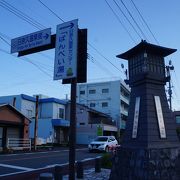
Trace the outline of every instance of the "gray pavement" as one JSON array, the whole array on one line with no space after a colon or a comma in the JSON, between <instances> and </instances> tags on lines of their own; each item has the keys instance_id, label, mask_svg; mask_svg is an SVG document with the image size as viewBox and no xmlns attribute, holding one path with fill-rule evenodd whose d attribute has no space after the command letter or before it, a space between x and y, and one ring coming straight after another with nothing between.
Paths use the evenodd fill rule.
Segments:
<instances>
[{"instance_id":1,"label":"gray pavement","mask_svg":"<svg viewBox=\"0 0 180 180\"><path fill-rule=\"evenodd\" d=\"M111 170L109 169L101 169L101 172L97 173L96 173L94 168L90 168L92 169L85 170L84 173L84 178L82 179L87 180L109 180L109 178ZM67 175L63 177L63 180L69 180L68 177L68 175ZM76 180L81 180L78 178L76 178Z\"/></svg>"}]
</instances>

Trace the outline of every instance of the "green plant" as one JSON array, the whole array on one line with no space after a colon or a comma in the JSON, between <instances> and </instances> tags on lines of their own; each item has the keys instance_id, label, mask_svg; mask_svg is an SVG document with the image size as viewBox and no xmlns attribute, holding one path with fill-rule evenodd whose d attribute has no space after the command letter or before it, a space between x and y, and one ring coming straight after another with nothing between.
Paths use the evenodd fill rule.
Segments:
<instances>
[{"instance_id":1,"label":"green plant","mask_svg":"<svg viewBox=\"0 0 180 180\"><path fill-rule=\"evenodd\" d=\"M111 169L112 165L112 154L108 153L104 153L102 156L101 163L102 168L109 169Z\"/></svg>"},{"instance_id":2,"label":"green plant","mask_svg":"<svg viewBox=\"0 0 180 180\"><path fill-rule=\"evenodd\" d=\"M176 131L179 139L180 141L180 127L176 128Z\"/></svg>"},{"instance_id":3,"label":"green plant","mask_svg":"<svg viewBox=\"0 0 180 180\"><path fill-rule=\"evenodd\" d=\"M179 136L180 133L180 128L176 128L176 131Z\"/></svg>"}]
</instances>

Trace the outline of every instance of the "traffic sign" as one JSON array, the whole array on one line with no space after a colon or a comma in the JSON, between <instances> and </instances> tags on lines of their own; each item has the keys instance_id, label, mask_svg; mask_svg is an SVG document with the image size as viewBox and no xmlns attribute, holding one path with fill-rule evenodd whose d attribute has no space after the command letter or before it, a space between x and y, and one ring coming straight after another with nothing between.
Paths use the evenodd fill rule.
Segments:
<instances>
[{"instance_id":1,"label":"traffic sign","mask_svg":"<svg viewBox=\"0 0 180 180\"><path fill-rule=\"evenodd\" d=\"M11 40L11 53L13 53L23 51L29 49L30 49L41 46L48 44L52 43L51 42L51 28L48 28L46 29L29 34L16 38Z\"/></svg>"},{"instance_id":2,"label":"traffic sign","mask_svg":"<svg viewBox=\"0 0 180 180\"><path fill-rule=\"evenodd\" d=\"M57 26L56 35L56 42L55 53L54 72L54 80L65 79L73 78L77 76L77 54L78 34L78 19L67 22L66 22Z\"/></svg>"}]
</instances>

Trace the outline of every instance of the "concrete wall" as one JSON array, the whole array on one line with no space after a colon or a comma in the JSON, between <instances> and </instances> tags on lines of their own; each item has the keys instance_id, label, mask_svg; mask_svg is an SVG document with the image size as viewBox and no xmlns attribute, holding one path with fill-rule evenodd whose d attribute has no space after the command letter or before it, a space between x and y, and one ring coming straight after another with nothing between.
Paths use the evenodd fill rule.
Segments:
<instances>
[{"instance_id":1,"label":"concrete wall","mask_svg":"<svg viewBox=\"0 0 180 180\"><path fill-rule=\"evenodd\" d=\"M35 102L29 101L30 100L21 99L21 111L26 117L30 118L35 117L35 106L36 106Z\"/></svg>"},{"instance_id":2,"label":"concrete wall","mask_svg":"<svg viewBox=\"0 0 180 180\"><path fill-rule=\"evenodd\" d=\"M60 108L64 109L64 117L65 119L65 105L62 105L57 103L53 103L53 117L52 115L53 119L58 119L59 117L59 108Z\"/></svg>"},{"instance_id":3,"label":"concrete wall","mask_svg":"<svg viewBox=\"0 0 180 180\"><path fill-rule=\"evenodd\" d=\"M16 110L17 108L20 112L21 110L21 95L13 95L11 96L1 96L0 99L0 104L8 104L13 105L13 99L16 98L16 103L15 104Z\"/></svg>"},{"instance_id":4,"label":"concrete wall","mask_svg":"<svg viewBox=\"0 0 180 180\"><path fill-rule=\"evenodd\" d=\"M76 142L78 144L88 144L92 141L97 137L97 125L90 125L82 126L78 125L77 127Z\"/></svg>"},{"instance_id":5,"label":"concrete wall","mask_svg":"<svg viewBox=\"0 0 180 180\"><path fill-rule=\"evenodd\" d=\"M38 138L46 140L48 137L49 139L51 135L54 134L54 129L51 122L51 119L38 119ZM34 126L35 120L33 119L31 123L30 130L30 138L34 138Z\"/></svg>"},{"instance_id":6,"label":"concrete wall","mask_svg":"<svg viewBox=\"0 0 180 180\"><path fill-rule=\"evenodd\" d=\"M121 116L120 115L120 105L121 107L120 100L120 91L121 81L119 80L115 81L113 81L97 83L82 84L78 85L77 90L77 102L81 104L84 104L90 107L90 103L95 103L96 105L95 107L91 107L99 111L105 113L111 116L113 120L118 121ZM95 94L89 94L89 90L91 90L95 88L96 92ZM102 93L102 89L106 89L106 88L110 89L108 93ZM108 107L102 107L102 102L106 102L108 103ZM81 89L85 91L85 94L83 95L80 94Z\"/></svg>"},{"instance_id":7,"label":"concrete wall","mask_svg":"<svg viewBox=\"0 0 180 180\"><path fill-rule=\"evenodd\" d=\"M47 102L45 103L41 103L39 107L39 117L43 119L46 119L54 117L53 116L53 103L51 102Z\"/></svg>"}]
</instances>

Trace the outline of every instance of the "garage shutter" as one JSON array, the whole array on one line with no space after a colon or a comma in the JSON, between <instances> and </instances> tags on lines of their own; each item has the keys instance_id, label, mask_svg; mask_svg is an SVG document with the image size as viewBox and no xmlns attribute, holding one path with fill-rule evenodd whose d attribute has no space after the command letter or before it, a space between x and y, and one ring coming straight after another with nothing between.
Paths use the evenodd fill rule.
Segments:
<instances>
[{"instance_id":1,"label":"garage shutter","mask_svg":"<svg viewBox=\"0 0 180 180\"><path fill-rule=\"evenodd\" d=\"M7 138L20 138L20 129L18 128L7 128Z\"/></svg>"},{"instance_id":2,"label":"garage shutter","mask_svg":"<svg viewBox=\"0 0 180 180\"><path fill-rule=\"evenodd\" d=\"M0 147L2 147L2 139L3 129L4 128L0 127Z\"/></svg>"}]
</instances>

